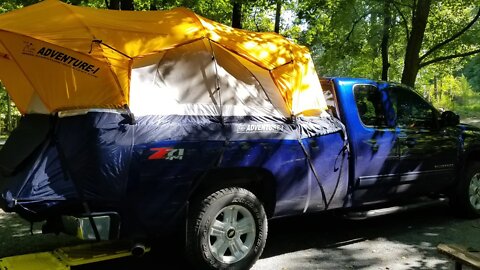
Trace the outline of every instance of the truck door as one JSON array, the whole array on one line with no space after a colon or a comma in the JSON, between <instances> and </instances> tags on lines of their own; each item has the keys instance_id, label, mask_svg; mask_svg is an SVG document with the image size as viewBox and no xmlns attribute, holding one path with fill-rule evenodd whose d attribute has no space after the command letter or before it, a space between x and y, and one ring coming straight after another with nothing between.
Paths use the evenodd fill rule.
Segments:
<instances>
[{"instance_id":1,"label":"truck door","mask_svg":"<svg viewBox=\"0 0 480 270\"><path fill-rule=\"evenodd\" d=\"M437 110L420 96L410 89L398 86L388 87L385 91L389 97L396 115L395 122L399 151L399 159L397 167L401 174L398 187L397 192L406 192L417 193L429 190L433 191L442 189L454 179L455 169L458 162L459 141L457 132L452 128L443 128L438 125L439 114Z\"/></svg>"},{"instance_id":2,"label":"truck door","mask_svg":"<svg viewBox=\"0 0 480 270\"><path fill-rule=\"evenodd\" d=\"M352 184L354 189L352 200L353 204L382 200L386 198L391 194L395 192L395 188L391 186L399 176L398 161L398 155L397 136L394 124L394 117L391 104L386 93L380 90L376 84L358 84L352 86L355 108L349 108L346 113L352 149L354 175ZM345 101L344 104L353 104Z\"/></svg>"}]
</instances>

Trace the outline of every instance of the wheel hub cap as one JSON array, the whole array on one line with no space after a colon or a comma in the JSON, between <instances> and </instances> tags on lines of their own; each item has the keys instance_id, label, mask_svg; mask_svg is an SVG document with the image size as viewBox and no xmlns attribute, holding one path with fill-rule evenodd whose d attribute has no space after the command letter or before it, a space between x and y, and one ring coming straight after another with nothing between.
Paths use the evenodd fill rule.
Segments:
<instances>
[{"instance_id":1,"label":"wheel hub cap","mask_svg":"<svg viewBox=\"0 0 480 270\"><path fill-rule=\"evenodd\" d=\"M228 237L226 238L233 239L235 235L235 229L231 228L233 229L230 229L228 230L226 236Z\"/></svg>"},{"instance_id":2,"label":"wheel hub cap","mask_svg":"<svg viewBox=\"0 0 480 270\"><path fill-rule=\"evenodd\" d=\"M208 235L209 239L209 248L214 257L222 263L231 264L239 261L245 257L253 247L256 236L256 225L254 217L245 207L238 205L230 205L220 210L213 221L211 222Z\"/></svg>"},{"instance_id":3,"label":"wheel hub cap","mask_svg":"<svg viewBox=\"0 0 480 270\"><path fill-rule=\"evenodd\" d=\"M480 173L476 173L472 178L470 182L469 191L470 202L473 208L477 209L475 210L480 210Z\"/></svg>"}]
</instances>

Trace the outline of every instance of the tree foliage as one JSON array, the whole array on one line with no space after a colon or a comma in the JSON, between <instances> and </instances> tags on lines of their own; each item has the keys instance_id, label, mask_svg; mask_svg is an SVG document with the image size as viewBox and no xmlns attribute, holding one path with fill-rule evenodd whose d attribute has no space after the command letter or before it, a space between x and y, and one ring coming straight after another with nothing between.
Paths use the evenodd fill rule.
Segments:
<instances>
[{"instance_id":1,"label":"tree foliage","mask_svg":"<svg viewBox=\"0 0 480 270\"><path fill-rule=\"evenodd\" d=\"M470 84L471 85L473 90L477 92L480 92L480 55L477 55L470 60L461 71L462 74L464 74Z\"/></svg>"},{"instance_id":2,"label":"tree foliage","mask_svg":"<svg viewBox=\"0 0 480 270\"><path fill-rule=\"evenodd\" d=\"M300 21L308 26L302 41L312 47L317 48L318 60L317 64L323 73L334 75L359 76L400 81L412 86L416 80L419 70L439 62L448 61L479 52L480 47L475 39L479 35L478 13L479 15L478 1L464 0L407 0L403 1L387 0L347 0L343 1L327 0L319 1L299 0L298 16ZM382 71L388 70L388 76L382 76ZM386 54L382 56L382 48Z\"/></svg>"}]
</instances>

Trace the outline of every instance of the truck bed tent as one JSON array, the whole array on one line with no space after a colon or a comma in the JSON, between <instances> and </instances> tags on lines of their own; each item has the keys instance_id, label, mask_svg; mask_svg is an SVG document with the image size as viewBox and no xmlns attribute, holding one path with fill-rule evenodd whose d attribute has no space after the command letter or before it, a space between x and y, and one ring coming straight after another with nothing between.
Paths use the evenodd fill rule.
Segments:
<instances>
[{"instance_id":1,"label":"truck bed tent","mask_svg":"<svg viewBox=\"0 0 480 270\"><path fill-rule=\"evenodd\" d=\"M113 11L74 6L55 0L47 0L0 16L0 77L21 112L49 114L64 110L98 108L121 108L128 104L134 113L183 113L194 114L200 110L204 113L220 112L213 105L225 102L227 114L258 108L264 113L276 111L286 117L307 112L318 114L326 107L321 88L308 50L274 33L257 33L234 29L202 17L182 7L166 11ZM160 112L154 108L164 104L183 106L164 106ZM152 98L161 99L160 103L153 104ZM205 104L204 109L194 105Z\"/></svg>"},{"instance_id":2,"label":"truck bed tent","mask_svg":"<svg viewBox=\"0 0 480 270\"><path fill-rule=\"evenodd\" d=\"M36 4L0 15L0 78L23 116L19 126L8 139L0 154L0 206L7 211L15 211L28 220L40 220L76 209L82 214L82 202L89 201L92 210L124 212L126 220L133 220L156 231L163 220L170 220L187 195L196 173L209 170L214 166L243 166L256 162L255 166L277 166L273 162L248 154L237 153L235 159L222 159L227 142L253 139L260 142L278 143L288 139L298 146L299 136L307 137L337 132L342 128L338 121L325 115L326 102L308 50L275 33L258 33L234 29L202 17L185 8L177 8L166 11L116 11L74 6L55 0L46 0ZM300 123L302 116L318 116L298 129L292 127L290 119L294 115ZM188 170L173 161L188 162ZM170 210L159 215L159 207ZM277 158L296 159L287 154Z\"/></svg>"}]
</instances>

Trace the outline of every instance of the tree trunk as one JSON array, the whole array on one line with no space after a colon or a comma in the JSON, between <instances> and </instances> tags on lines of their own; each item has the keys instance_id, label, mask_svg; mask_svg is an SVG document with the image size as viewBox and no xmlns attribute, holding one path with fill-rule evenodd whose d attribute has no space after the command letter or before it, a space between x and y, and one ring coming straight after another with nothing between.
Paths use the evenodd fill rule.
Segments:
<instances>
[{"instance_id":1,"label":"tree trunk","mask_svg":"<svg viewBox=\"0 0 480 270\"><path fill-rule=\"evenodd\" d=\"M133 0L120 0L121 4L121 9L124 10L134 10L134 5Z\"/></svg>"},{"instance_id":2,"label":"tree trunk","mask_svg":"<svg viewBox=\"0 0 480 270\"><path fill-rule=\"evenodd\" d=\"M420 55L419 55L422 45L430 10L431 0L418 0L417 4L414 8L414 12L412 22L412 29L410 37L407 44L406 52L404 60L404 67L402 77L402 83L409 86L414 87L417 75L420 68Z\"/></svg>"},{"instance_id":3,"label":"tree trunk","mask_svg":"<svg viewBox=\"0 0 480 270\"><path fill-rule=\"evenodd\" d=\"M282 2L279 0L277 0L276 5L276 10L275 21L274 32L279 33L280 29L281 10L282 6Z\"/></svg>"},{"instance_id":4,"label":"tree trunk","mask_svg":"<svg viewBox=\"0 0 480 270\"><path fill-rule=\"evenodd\" d=\"M110 0L108 3L108 0L105 0L106 4L108 9L117 10L121 9L120 8L120 0Z\"/></svg>"},{"instance_id":5,"label":"tree trunk","mask_svg":"<svg viewBox=\"0 0 480 270\"><path fill-rule=\"evenodd\" d=\"M242 29L241 21L242 17L242 3L239 1L241 0L235 0L233 4L232 21L232 27L235 28Z\"/></svg>"},{"instance_id":6,"label":"tree trunk","mask_svg":"<svg viewBox=\"0 0 480 270\"><path fill-rule=\"evenodd\" d=\"M388 79L388 71L390 66L389 59L389 43L391 23L391 0L385 0L384 5L384 9L383 32L381 45L382 63L382 72L381 79L385 81L389 80Z\"/></svg>"},{"instance_id":7,"label":"tree trunk","mask_svg":"<svg viewBox=\"0 0 480 270\"><path fill-rule=\"evenodd\" d=\"M134 10L134 7L133 0L110 0L108 3L108 0L105 0L106 4L108 9L117 10Z\"/></svg>"},{"instance_id":8,"label":"tree trunk","mask_svg":"<svg viewBox=\"0 0 480 270\"><path fill-rule=\"evenodd\" d=\"M158 1L152 1L150 4L149 10L150 9L151 11L155 11L159 9L157 9L157 4L156 2Z\"/></svg>"}]
</instances>

